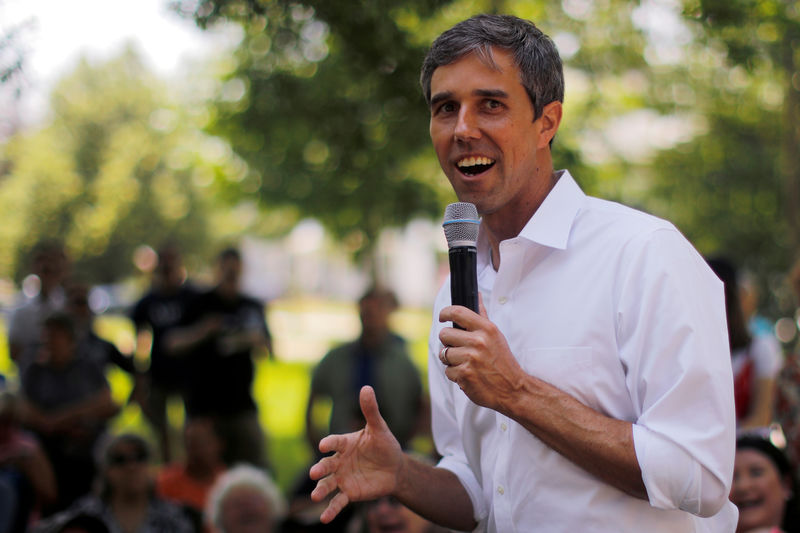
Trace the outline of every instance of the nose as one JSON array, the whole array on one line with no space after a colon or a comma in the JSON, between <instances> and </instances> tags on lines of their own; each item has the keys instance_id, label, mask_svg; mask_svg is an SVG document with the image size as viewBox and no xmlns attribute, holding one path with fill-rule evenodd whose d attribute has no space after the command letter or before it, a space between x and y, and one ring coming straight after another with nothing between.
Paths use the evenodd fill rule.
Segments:
<instances>
[{"instance_id":1,"label":"nose","mask_svg":"<svg viewBox=\"0 0 800 533\"><path fill-rule=\"evenodd\" d=\"M454 131L454 137L456 141L468 141L480 138L481 135L476 113L467 106L462 106L459 111L456 125Z\"/></svg>"}]
</instances>

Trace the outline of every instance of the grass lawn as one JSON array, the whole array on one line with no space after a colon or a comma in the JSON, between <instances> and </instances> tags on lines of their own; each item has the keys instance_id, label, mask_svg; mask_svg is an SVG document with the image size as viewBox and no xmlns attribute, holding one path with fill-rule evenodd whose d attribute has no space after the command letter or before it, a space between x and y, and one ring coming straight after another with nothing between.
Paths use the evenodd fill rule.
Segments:
<instances>
[{"instance_id":1,"label":"grass lawn","mask_svg":"<svg viewBox=\"0 0 800 533\"><path fill-rule=\"evenodd\" d=\"M288 489L309 465L313 453L304 438L304 419L311 369L331 346L358 336L360 328L355 304L308 299L277 300L270 303L267 320L274 338L277 360L259 359L256 364L256 374L252 391L259 408L261 422L268 436L268 454L278 483L284 490ZM427 340L431 317L430 310L400 309L393 317L393 329L408 340L414 360L426 382ZM112 423L112 431L134 431L155 442L153 434L136 404L126 404L132 387L131 378L113 366L107 373L114 397L124 408ZM134 341L133 327L126 317L115 315L103 315L95 323L99 335L115 343L123 351L130 352ZM15 367L8 357L5 327L0 327L0 372L13 380L16 376ZM179 445L183 411L180 401L169 405L169 415L175 437L173 441ZM424 451L428 451L430 443L423 441L417 445ZM324 412L318 415L324 419Z\"/></svg>"}]
</instances>

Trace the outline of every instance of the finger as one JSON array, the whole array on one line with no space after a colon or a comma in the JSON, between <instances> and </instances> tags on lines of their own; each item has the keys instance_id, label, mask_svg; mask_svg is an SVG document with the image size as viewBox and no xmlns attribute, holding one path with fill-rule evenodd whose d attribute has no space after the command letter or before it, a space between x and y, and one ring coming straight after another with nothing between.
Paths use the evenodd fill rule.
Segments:
<instances>
[{"instance_id":1,"label":"finger","mask_svg":"<svg viewBox=\"0 0 800 533\"><path fill-rule=\"evenodd\" d=\"M466 345L469 342L470 332L450 327L446 327L439 331L439 339L443 346L448 346L451 348L447 353L447 358L452 362L452 355L453 351L452 348Z\"/></svg>"},{"instance_id":2,"label":"finger","mask_svg":"<svg viewBox=\"0 0 800 533\"><path fill-rule=\"evenodd\" d=\"M438 358L441 363L445 365L448 364L447 361L447 353L448 347L444 346L440 349L439 353Z\"/></svg>"},{"instance_id":3,"label":"finger","mask_svg":"<svg viewBox=\"0 0 800 533\"><path fill-rule=\"evenodd\" d=\"M333 473L336 469L336 459L333 457L325 457L312 466L309 471L309 475L313 480L317 480Z\"/></svg>"},{"instance_id":4,"label":"finger","mask_svg":"<svg viewBox=\"0 0 800 533\"><path fill-rule=\"evenodd\" d=\"M457 324L466 330L470 331L476 328L477 321L481 316L470 309L462 306L451 306L444 307L440 312L439 319L440 322L445 322L449 321Z\"/></svg>"},{"instance_id":5,"label":"finger","mask_svg":"<svg viewBox=\"0 0 800 533\"><path fill-rule=\"evenodd\" d=\"M312 501L319 502L323 500L337 488L337 483L333 476L327 476L320 480L310 494Z\"/></svg>"},{"instance_id":6,"label":"finger","mask_svg":"<svg viewBox=\"0 0 800 533\"><path fill-rule=\"evenodd\" d=\"M359 398L361 409L367 425L379 428L388 427L380 414L374 390L371 386L365 386L361 388Z\"/></svg>"},{"instance_id":7,"label":"finger","mask_svg":"<svg viewBox=\"0 0 800 533\"><path fill-rule=\"evenodd\" d=\"M320 452L324 453L328 453L332 451L337 451L342 445L342 436L335 434L333 435L329 435L323 438L320 442L318 447Z\"/></svg>"},{"instance_id":8,"label":"finger","mask_svg":"<svg viewBox=\"0 0 800 533\"><path fill-rule=\"evenodd\" d=\"M478 295L479 303L479 312L480 316L481 316L488 319L488 313L484 305L482 295L479 291Z\"/></svg>"},{"instance_id":9,"label":"finger","mask_svg":"<svg viewBox=\"0 0 800 533\"><path fill-rule=\"evenodd\" d=\"M457 379L459 372L460 371L453 366L446 366L444 371L445 375L450 381L455 383L458 384Z\"/></svg>"},{"instance_id":10,"label":"finger","mask_svg":"<svg viewBox=\"0 0 800 533\"><path fill-rule=\"evenodd\" d=\"M320 517L320 521L323 523L330 523L349 502L349 498L344 493L340 492L333 497L329 504Z\"/></svg>"}]
</instances>

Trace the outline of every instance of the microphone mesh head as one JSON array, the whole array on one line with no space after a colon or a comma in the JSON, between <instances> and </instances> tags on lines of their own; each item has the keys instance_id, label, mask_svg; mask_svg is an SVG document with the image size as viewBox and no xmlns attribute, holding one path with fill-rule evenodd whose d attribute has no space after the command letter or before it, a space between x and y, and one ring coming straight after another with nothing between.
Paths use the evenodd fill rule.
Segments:
<instances>
[{"instance_id":1,"label":"microphone mesh head","mask_svg":"<svg viewBox=\"0 0 800 533\"><path fill-rule=\"evenodd\" d=\"M445 235L449 248L456 246L475 246L477 242L478 231L480 223L477 210L474 204L465 202L458 202L450 204L446 207L443 224Z\"/></svg>"}]
</instances>

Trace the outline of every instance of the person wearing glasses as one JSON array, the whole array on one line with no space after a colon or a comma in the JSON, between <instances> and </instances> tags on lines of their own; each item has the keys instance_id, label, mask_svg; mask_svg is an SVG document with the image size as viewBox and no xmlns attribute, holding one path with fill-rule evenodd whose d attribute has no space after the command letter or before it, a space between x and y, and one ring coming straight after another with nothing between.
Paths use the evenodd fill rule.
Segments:
<instances>
[{"instance_id":1,"label":"person wearing glasses","mask_svg":"<svg viewBox=\"0 0 800 533\"><path fill-rule=\"evenodd\" d=\"M190 533L194 530L190 521L177 506L160 499L155 495L154 484L149 467L151 456L150 447L142 437L131 433L125 433L112 437L100 459L98 493L91 493L78 500L66 510L36 525L35 533L54 533L60 531L66 523L78 516L89 516L101 519L111 533Z\"/></svg>"}]
</instances>

